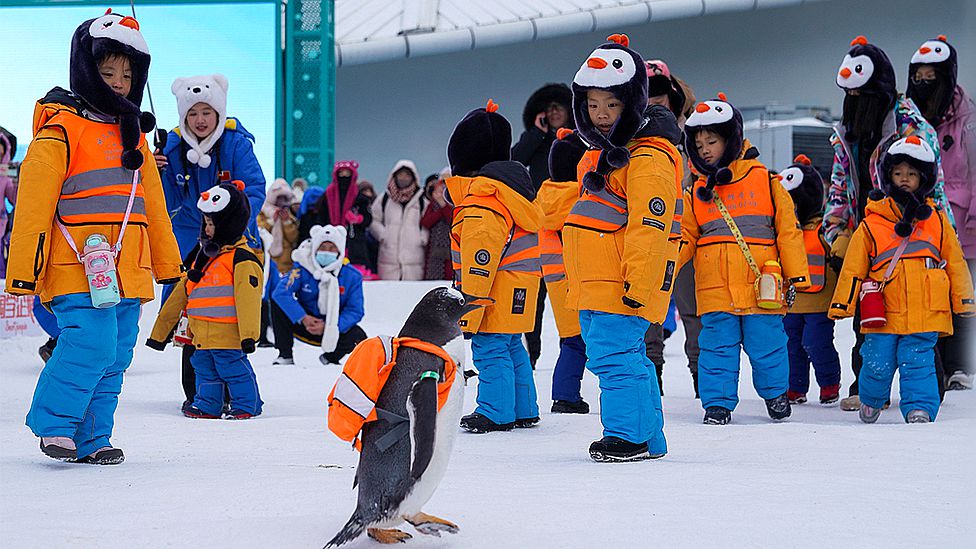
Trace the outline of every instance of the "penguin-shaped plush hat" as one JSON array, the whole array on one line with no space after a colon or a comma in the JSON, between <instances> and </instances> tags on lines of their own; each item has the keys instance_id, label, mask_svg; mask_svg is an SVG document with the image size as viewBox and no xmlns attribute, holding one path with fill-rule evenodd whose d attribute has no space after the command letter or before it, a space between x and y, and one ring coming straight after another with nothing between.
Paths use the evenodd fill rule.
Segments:
<instances>
[{"instance_id":1,"label":"penguin-shaped plush hat","mask_svg":"<svg viewBox=\"0 0 976 549\"><path fill-rule=\"evenodd\" d=\"M728 100L725 94L720 92L716 99L704 101L695 106L695 110L688 118L685 124L685 150L695 170L706 177L706 186L697 188L696 196L704 202L710 202L713 197L713 189L715 185L729 184L732 179L732 173L728 166L741 155L744 142L743 133L743 122L741 114ZM725 140L725 149L721 158L714 164L709 164L699 155L695 142L696 134L705 130L717 133Z\"/></svg>"},{"instance_id":2,"label":"penguin-shaped plush hat","mask_svg":"<svg viewBox=\"0 0 976 549\"><path fill-rule=\"evenodd\" d=\"M201 224L200 240L200 250L187 274L190 280L196 282L202 277L202 271L207 262L218 254L222 247L235 244L242 236L250 220L250 203L244 192L245 186L239 179L228 183L222 183L201 193L196 206L204 216L209 217L214 226L214 235L208 238L205 232L205 222Z\"/></svg>"},{"instance_id":3,"label":"penguin-shaped plush hat","mask_svg":"<svg viewBox=\"0 0 976 549\"><path fill-rule=\"evenodd\" d=\"M836 84L844 90L856 90L862 93L873 93L892 98L896 95L894 70L888 57L883 50L867 41L864 36L858 36L851 42L851 46L844 58L837 73Z\"/></svg>"},{"instance_id":4,"label":"penguin-shaped plush hat","mask_svg":"<svg viewBox=\"0 0 976 549\"><path fill-rule=\"evenodd\" d=\"M149 112L141 112L140 106L147 81L150 58L148 47L140 31L139 24L134 18L113 13L109 10L103 16L83 22L74 32L71 45L69 81L71 91L80 97L93 109L102 114L118 118L123 149L121 160L123 167L132 170L139 169L143 163L143 156L138 150L141 134L151 131L155 125L155 119ZM99 62L112 53L128 57L131 70L131 89L126 96L117 95L100 75Z\"/></svg>"},{"instance_id":5,"label":"penguin-shaped plush hat","mask_svg":"<svg viewBox=\"0 0 976 549\"><path fill-rule=\"evenodd\" d=\"M466 114L457 124L449 140L447 153L452 173L456 175L468 176L476 173L489 162L510 160L512 135L511 125L506 118L497 112L499 106L490 99L485 107L474 109Z\"/></svg>"},{"instance_id":6,"label":"penguin-shaped plush hat","mask_svg":"<svg viewBox=\"0 0 976 549\"><path fill-rule=\"evenodd\" d=\"M908 87L906 93L907 97L914 100L920 107L929 101L933 94L937 95L936 111L940 122L952 102L958 78L958 64L956 50L948 43L946 35L940 35L936 38L925 42L913 53L909 67ZM927 81L915 81L916 70L923 65L931 65L939 78L935 82Z\"/></svg>"},{"instance_id":7,"label":"penguin-shaped plush hat","mask_svg":"<svg viewBox=\"0 0 976 549\"><path fill-rule=\"evenodd\" d=\"M629 38L623 34L615 34L608 37L608 42L595 49L581 66L575 76L572 84L573 96L573 114L581 138L591 146L601 150L596 170L585 174L582 183L588 190L599 191L605 187L607 174L614 169L621 168L629 164L630 152L625 146L645 123L643 114L647 104L647 91L648 87L647 70L644 60L637 52L629 48ZM623 103L623 111L606 136L591 121L588 111L587 91L592 89L603 90L611 93Z\"/></svg>"},{"instance_id":8,"label":"penguin-shaped plush hat","mask_svg":"<svg viewBox=\"0 0 976 549\"><path fill-rule=\"evenodd\" d=\"M784 188L789 192L796 208L797 218L801 224L805 224L818 217L823 215L826 197L824 182L819 172L813 167L812 162L806 155L800 154L794 159L794 163L779 173L780 181Z\"/></svg>"},{"instance_id":9,"label":"penguin-shaped plush hat","mask_svg":"<svg viewBox=\"0 0 976 549\"><path fill-rule=\"evenodd\" d=\"M937 181L937 169L935 153L927 142L914 135L896 140L888 149L882 161L882 171L880 175L881 191L892 198L901 206L903 211L902 218L894 227L896 234L902 237L908 237L912 231L912 225L915 220L924 220L931 216L933 212L931 207L924 202L932 195ZM908 192L898 187L893 180L892 173L894 167L902 162L907 163L919 172L920 180L918 189L913 192ZM868 196L873 199L880 199L883 195L875 188Z\"/></svg>"}]
</instances>

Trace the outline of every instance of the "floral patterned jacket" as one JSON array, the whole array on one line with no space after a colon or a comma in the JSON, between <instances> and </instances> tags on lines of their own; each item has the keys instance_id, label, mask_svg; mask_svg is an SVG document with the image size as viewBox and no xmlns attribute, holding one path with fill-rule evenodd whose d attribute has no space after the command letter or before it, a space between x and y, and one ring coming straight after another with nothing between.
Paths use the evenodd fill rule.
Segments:
<instances>
[{"instance_id":1,"label":"floral patterned jacket","mask_svg":"<svg viewBox=\"0 0 976 549\"><path fill-rule=\"evenodd\" d=\"M857 225L857 191L859 187L857 169L853 167L851 150L844 137L845 131L841 123L837 123L830 141L834 149L834 159L824 218L825 238L832 246L831 254L843 258L850 237ZM882 126L882 138L871 156L869 167L873 188L880 188L880 180L877 173L881 163L883 153L895 140L912 135L917 135L928 143L935 152L938 175L933 197L938 209L945 211L951 224L956 225L944 191L944 181L939 142L936 130L928 123L912 100L899 95L894 108L885 119Z\"/></svg>"}]
</instances>

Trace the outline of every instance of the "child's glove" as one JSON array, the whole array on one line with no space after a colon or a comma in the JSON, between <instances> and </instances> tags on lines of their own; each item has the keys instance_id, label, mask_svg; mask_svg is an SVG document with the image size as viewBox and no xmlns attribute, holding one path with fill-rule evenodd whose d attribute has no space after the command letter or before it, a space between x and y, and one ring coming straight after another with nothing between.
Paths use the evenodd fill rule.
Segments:
<instances>
[{"instance_id":1,"label":"child's glove","mask_svg":"<svg viewBox=\"0 0 976 549\"><path fill-rule=\"evenodd\" d=\"M250 354L255 352L256 347L256 343L254 339L249 338L245 339L241 343L241 347L242 351L246 354Z\"/></svg>"},{"instance_id":2,"label":"child's glove","mask_svg":"<svg viewBox=\"0 0 976 549\"><path fill-rule=\"evenodd\" d=\"M149 338L146 342L146 346L147 346L157 351L164 351L166 346L166 342L162 342Z\"/></svg>"}]
</instances>

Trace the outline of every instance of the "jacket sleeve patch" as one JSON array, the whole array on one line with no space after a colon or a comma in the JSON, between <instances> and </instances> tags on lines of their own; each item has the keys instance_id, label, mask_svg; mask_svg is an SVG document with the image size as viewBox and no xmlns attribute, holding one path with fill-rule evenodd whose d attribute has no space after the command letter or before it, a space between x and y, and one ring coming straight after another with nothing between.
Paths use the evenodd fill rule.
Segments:
<instances>
[{"instance_id":1,"label":"jacket sleeve patch","mask_svg":"<svg viewBox=\"0 0 976 549\"><path fill-rule=\"evenodd\" d=\"M491 255L489 251L485 249L480 249L475 253L474 258L475 262L479 265L484 266L491 262Z\"/></svg>"},{"instance_id":2,"label":"jacket sleeve patch","mask_svg":"<svg viewBox=\"0 0 976 549\"><path fill-rule=\"evenodd\" d=\"M489 271L480 268L471 267L468 272L473 275L485 277L489 277Z\"/></svg>"},{"instance_id":3,"label":"jacket sleeve patch","mask_svg":"<svg viewBox=\"0 0 976 549\"><path fill-rule=\"evenodd\" d=\"M671 290L673 282L674 275L676 264L674 260L668 260L666 264L664 275L664 279L660 290L666 292Z\"/></svg>"},{"instance_id":4,"label":"jacket sleeve patch","mask_svg":"<svg viewBox=\"0 0 976 549\"><path fill-rule=\"evenodd\" d=\"M666 211L666 205L664 201L661 197L653 197L649 202L648 206L651 213L656 216L662 216Z\"/></svg>"},{"instance_id":5,"label":"jacket sleeve patch","mask_svg":"<svg viewBox=\"0 0 976 549\"><path fill-rule=\"evenodd\" d=\"M249 275L249 282L252 287L257 288L259 285L259 278L253 275Z\"/></svg>"},{"instance_id":6,"label":"jacket sleeve patch","mask_svg":"<svg viewBox=\"0 0 976 549\"><path fill-rule=\"evenodd\" d=\"M527 288L516 288L513 290L512 313L518 315L524 314L527 298Z\"/></svg>"},{"instance_id":7,"label":"jacket sleeve patch","mask_svg":"<svg viewBox=\"0 0 976 549\"><path fill-rule=\"evenodd\" d=\"M22 280L14 280L12 283L12 287L19 289L31 291L36 291L36 285L35 283Z\"/></svg>"},{"instance_id":8,"label":"jacket sleeve patch","mask_svg":"<svg viewBox=\"0 0 976 549\"><path fill-rule=\"evenodd\" d=\"M642 225L647 226L663 231L665 230L665 224L659 220L646 217L642 217Z\"/></svg>"}]
</instances>

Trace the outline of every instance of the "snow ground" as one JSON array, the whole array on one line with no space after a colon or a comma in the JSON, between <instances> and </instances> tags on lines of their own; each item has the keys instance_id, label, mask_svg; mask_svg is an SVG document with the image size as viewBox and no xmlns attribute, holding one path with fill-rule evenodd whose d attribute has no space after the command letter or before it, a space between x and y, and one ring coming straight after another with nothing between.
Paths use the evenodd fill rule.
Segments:
<instances>
[{"instance_id":1,"label":"snow ground","mask_svg":"<svg viewBox=\"0 0 976 549\"><path fill-rule=\"evenodd\" d=\"M834 547L854 544L881 547L973 547L975 530L970 515L975 502L971 463L976 409L976 392L950 392L935 424L906 426L895 408L884 413L878 425L862 425L855 414L811 404L797 406L789 423L770 424L744 360L738 408L729 427L704 426L685 365L681 328L666 344L665 408L670 454L658 461L623 464L591 463L585 449L600 433L597 384L587 373L583 393L594 409L587 417L548 414L551 371L558 347L552 316L546 315L544 352L536 375L543 421L534 429L484 435L459 434L447 476L425 511L458 522L461 533L437 539L415 534L408 547L470 548L717 547ZM7 548L44 547L102 547L319 548L343 526L356 503L351 484L358 455L325 429L325 398L339 371L319 365L313 347L296 345L296 367L271 367L274 350L261 348L252 358L266 405L263 417L243 422L189 420L180 416L179 354L172 348L161 354L139 345L122 394L113 442L126 451L126 463L114 468L59 463L40 455L36 440L23 423L41 363L36 353L41 337L3 342L0 364L0 546ZM429 284L373 282L366 285L368 334L394 333ZM847 364L853 339L848 321L837 326L845 389L851 377ZM150 304L141 320L144 331L151 325L156 305ZM466 412L474 408L475 384L468 385ZM363 537L347 547L376 547Z\"/></svg>"}]
</instances>

